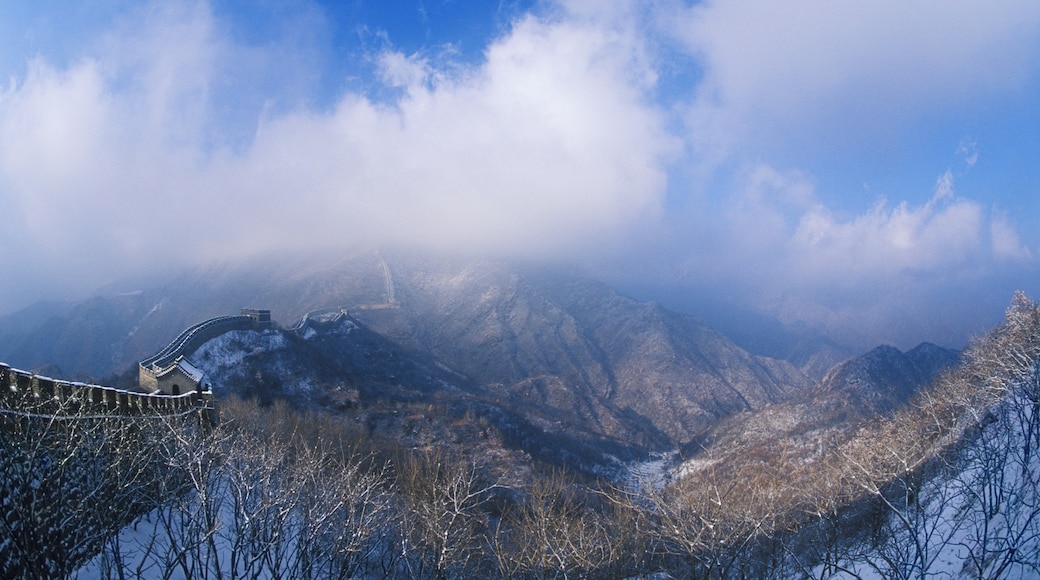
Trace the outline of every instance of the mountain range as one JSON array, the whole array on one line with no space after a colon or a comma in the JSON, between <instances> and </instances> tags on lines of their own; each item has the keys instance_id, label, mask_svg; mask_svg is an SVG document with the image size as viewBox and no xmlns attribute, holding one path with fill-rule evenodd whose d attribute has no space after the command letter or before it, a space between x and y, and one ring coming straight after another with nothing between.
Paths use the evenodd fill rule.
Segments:
<instances>
[{"instance_id":1,"label":"mountain range","mask_svg":"<svg viewBox=\"0 0 1040 580\"><path fill-rule=\"evenodd\" d=\"M233 357L234 343L222 343L223 355L202 362L233 391L266 397L291 395L300 403L387 409L386 405L437 401L457 414L467 411L488 416L522 446L529 446L533 437L630 455L699 445L735 420L751 420L764 410L798 409L798 417L863 417L897 408L914 390L955 360L955 353L926 344L905 354L886 346L843 363L843 351L829 344L791 349L790 361L749 352L697 317L631 298L566 267L374 252L322 261L275 259L186 271L154 283L108 287L90 300L72 304L43 303L0 319L0 359L14 366L77 379L132 381L136 362L150 355L192 323L247 307L268 308L287 329L310 312L330 309L349 313L333 325L311 327L309 336L285 330L262 346L237 337L242 356Z\"/></svg>"}]
</instances>

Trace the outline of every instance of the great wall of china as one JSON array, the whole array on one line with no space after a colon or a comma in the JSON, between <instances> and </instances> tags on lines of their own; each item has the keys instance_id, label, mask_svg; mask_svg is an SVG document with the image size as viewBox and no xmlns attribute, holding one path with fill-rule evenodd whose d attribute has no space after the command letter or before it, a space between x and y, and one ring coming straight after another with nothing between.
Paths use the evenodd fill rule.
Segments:
<instances>
[{"instance_id":1,"label":"great wall of china","mask_svg":"<svg viewBox=\"0 0 1040 580\"><path fill-rule=\"evenodd\" d=\"M27 411L16 408L30 403L34 413L57 417L61 415L73 416L88 411L111 415L180 414L201 410L204 416L215 423L216 417L212 391L202 372L186 358L206 342L229 332L239 330L262 330L272 328L270 311L244 308L239 315L214 317L189 327L156 354L138 363L138 389L120 389L108 386L56 379L17 369L0 362L0 414L26 415ZM292 330L301 333L308 327L319 327L337 323L348 314L345 308L328 308L307 313ZM395 294L392 273L385 259L379 257L385 284L385 303L356 305L359 310L391 309L399 307Z\"/></svg>"},{"instance_id":2,"label":"great wall of china","mask_svg":"<svg viewBox=\"0 0 1040 580\"><path fill-rule=\"evenodd\" d=\"M175 396L159 393L148 393L118 389L113 387L56 379L12 368L0 362L0 414L11 414L24 415L28 413L25 403L27 399L34 403L30 414L51 416L68 415L103 415L107 416L172 415L202 410L204 415L214 415L215 410L211 391L194 391Z\"/></svg>"},{"instance_id":3,"label":"great wall of china","mask_svg":"<svg viewBox=\"0 0 1040 580\"><path fill-rule=\"evenodd\" d=\"M0 362L0 415L35 416L70 418L159 415L164 416L198 412L207 423L215 424L217 416L211 388L202 375L185 357L207 341L234 330L260 330L271 328L270 310L243 309L240 315L213 318L191 326L159 352L139 363L139 390L132 390L57 379L13 368Z\"/></svg>"},{"instance_id":4,"label":"great wall of china","mask_svg":"<svg viewBox=\"0 0 1040 580\"><path fill-rule=\"evenodd\" d=\"M139 363L139 387L145 392L166 394L175 396L191 390L210 391L199 370L184 357L193 352L206 342L231 331L240 330L254 330L258 331L271 328L272 324L269 310L243 309L240 315L216 317L199 323L185 330L167 346L151 357L143 360Z\"/></svg>"}]
</instances>

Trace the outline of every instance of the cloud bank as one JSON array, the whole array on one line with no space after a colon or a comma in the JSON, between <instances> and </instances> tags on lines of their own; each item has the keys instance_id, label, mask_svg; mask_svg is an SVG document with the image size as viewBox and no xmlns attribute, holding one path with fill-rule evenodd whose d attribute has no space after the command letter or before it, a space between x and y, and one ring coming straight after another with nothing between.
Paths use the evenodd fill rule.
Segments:
<instances>
[{"instance_id":1,"label":"cloud bank","mask_svg":"<svg viewBox=\"0 0 1040 580\"><path fill-rule=\"evenodd\" d=\"M1015 115L1038 118L1028 96L1036 89L1040 46L1040 10L1030 1L973 8L937 2L841 4L810 0L781 5L757 0L694 3L633 1L616 3L560 2L520 15L475 58L459 58L451 45L404 53L386 33L352 53L364 78L325 78L336 34L322 5L289 2L291 17L261 39L242 37L240 21L204 2L162 3L126 8L62 59L34 49L0 87L0 266L23 282L0 287L0 312L49 295L75 295L119 277L154 268L288 250L343 251L385 245L591 260L623 285L629 275L656 284L722 294L789 322L834 332L857 324L856 341L962 336L1035 276L1040 241L1011 209L1021 206L979 181L990 143L972 132ZM987 299L943 330L925 324L938 303L968 305L981 294ZM863 187L864 174L886 187Z\"/></svg>"},{"instance_id":2,"label":"cloud bank","mask_svg":"<svg viewBox=\"0 0 1040 580\"><path fill-rule=\"evenodd\" d=\"M349 247L356 244L414 244L443 249L478 247L541 254L603 234L626 229L658 212L666 186L665 161L677 142L665 130L664 115L647 103L646 87L631 68L638 41L583 21L546 21L530 16L516 22L509 34L487 47L485 60L479 67L437 70L421 55L405 55L390 49L374 56L382 83L400 94L391 102L377 102L360 93L344 93L330 110L295 109L275 115L259 111L253 138L237 151L211 134L222 123L212 96L229 59L239 58L246 49L229 45L205 4L144 15L132 35L105 39L112 50L59 69L40 56L29 61L25 75L0 92L0 170L4 184L3 209L37 262L73 270L85 250L131 267L145 261L231 257L278 248ZM88 259L83 275L99 264ZM25 260L8 253L4 261Z\"/></svg>"}]
</instances>

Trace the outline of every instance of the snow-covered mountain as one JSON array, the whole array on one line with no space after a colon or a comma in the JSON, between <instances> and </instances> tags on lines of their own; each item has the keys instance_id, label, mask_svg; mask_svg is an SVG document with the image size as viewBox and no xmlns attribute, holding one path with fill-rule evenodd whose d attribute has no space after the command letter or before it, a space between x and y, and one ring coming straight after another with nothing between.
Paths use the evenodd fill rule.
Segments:
<instances>
[{"instance_id":1,"label":"snow-covered mountain","mask_svg":"<svg viewBox=\"0 0 1040 580\"><path fill-rule=\"evenodd\" d=\"M45 316L26 312L11 327L29 336L28 346L87 327L124 338L65 343L66 365L89 352L127 353L153 341L146 338L195 311L222 315L242 305L269 307L287 324L269 329L227 332L187 354L208 375L230 412L228 427L203 447L200 439L178 447L169 429L155 431L155 442L170 452L150 468L207 470L231 495L201 497L192 477L180 478L182 503L157 508L203 539L216 535L226 542L250 542L251 515L226 514L236 528L212 531L192 518L214 500L222 510L255 493L296 493L286 514L304 514L312 499L287 483L286 472L307 482L317 472L293 460L334 451L343 434L387 466L378 485L388 516L369 547L390 558L397 573L424 561L401 555L420 541L409 526L446 490L482 489L479 503L468 512L469 558L451 570L492 574L601 576L666 573L676 577L862 578L923 577L1040 578L1040 306L1016 293L1004 323L960 354L928 343L906 352L883 346L836 366L814 385L791 362L750 354L697 318L627 298L600 284L567 272L484 261L474 262L366 255L318 268L295 270L266 265L266 273L281 272L272 283L256 269L192 274L142 292L113 294ZM414 472L438 475L446 457L463 458L461 474L481 472L456 489L435 477L408 481L405 473L416 457L430 460ZM600 560L523 560L533 548L573 549ZM294 441L293 453L272 452L284 435ZM115 558L120 545L96 534L110 556ZM250 398L271 411L250 410L235 397ZM31 500L33 479L17 483ZM372 570L381 564L359 558L352 562ZM222 567L223 551L206 566ZM560 467L580 475L562 479ZM256 473L271 476L254 485Z\"/></svg>"},{"instance_id":2,"label":"snow-covered mountain","mask_svg":"<svg viewBox=\"0 0 1040 580\"><path fill-rule=\"evenodd\" d=\"M184 328L209 317L237 312L243 306L269 308L276 319L289 327L311 310L343 308L387 349L403 352L451 370L456 381L470 385L499 406L520 409L546 430L617 441L643 449L664 449L685 443L725 416L778 402L811 386L809 378L787 361L750 354L698 318L628 298L599 283L564 269L517 265L485 260L454 260L411 255L383 255L371 253L320 263L265 262L186 272L158 285L132 292L120 288L47 316L35 315L36 325L21 321L8 332L0 319L0 359L24 369L52 365L67 375L105 377L155 352ZM336 366L332 358L349 356L338 352L321 364ZM269 371L267 381L282 379Z\"/></svg>"}]
</instances>

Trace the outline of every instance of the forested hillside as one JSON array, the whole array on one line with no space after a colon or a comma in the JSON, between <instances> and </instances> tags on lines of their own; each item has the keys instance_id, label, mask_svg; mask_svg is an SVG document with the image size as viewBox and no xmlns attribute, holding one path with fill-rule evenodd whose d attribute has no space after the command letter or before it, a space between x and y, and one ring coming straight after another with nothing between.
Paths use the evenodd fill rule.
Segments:
<instances>
[{"instance_id":1,"label":"forested hillside","mask_svg":"<svg viewBox=\"0 0 1040 580\"><path fill-rule=\"evenodd\" d=\"M301 411L278 401L266 407L233 398L222 402L220 428L203 430L182 421L5 419L3 476L5 541L0 546L4 577L60 576L81 565L80 577L291 578L364 577L462 578L467 577L624 577L665 571L676 577L1015 577L1037 577L1040 545L1040 308L1022 294L1016 294L1003 324L971 345L958 368L948 371L895 412L866 422L854 431L817 440L812 448L784 437L758 437L724 448L707 446L663 479L598 480L533 463L521 475L492 469L462 451L474 440L498 435L478 417L461 418L473 430L453 443L445 439L405 447L377 435L367 426L326 411ZM87 507L117 506L135 522L109 518L99 527Z\"/></svg>"}]
</instances>

